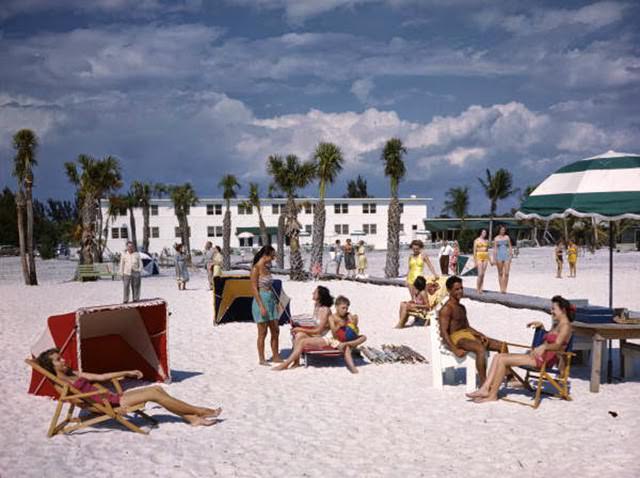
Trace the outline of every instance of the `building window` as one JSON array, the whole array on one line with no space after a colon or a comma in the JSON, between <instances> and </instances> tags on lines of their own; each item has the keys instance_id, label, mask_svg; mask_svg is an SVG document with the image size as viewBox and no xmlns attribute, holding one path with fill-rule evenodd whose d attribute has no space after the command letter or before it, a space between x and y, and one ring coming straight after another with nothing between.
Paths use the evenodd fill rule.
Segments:
<instances>
[{"instance_id":1,"label":"building window","mask_svg":"<svg viewBox=\"0 0 640 478\"><path fill-rule=\"evenodd\" d=\"M312 225L305 225L304 228L305 232L309 234L312 234Z\"/></svg>"},{"instance_id":2,"label":"building window","mask_svg":"<svg viewBox=\"0 0 640 478\"><path fill-rule=\"evenodd\" d=\"M128 239L129 235L128 234L128 229L125 227L121 227L120 230L120 238L123 239Z\"/></svg>"},{"instance_id":3,"label":"building window","mask_svg":"<svg viewBox=\"0 0 640 478\"><path fill-rule=\"evenodd\" d=\"M335 233L339 235L348 235L349 233L349 225L347 224L336 224L335 227Z\"/></svg>"},{"instance_id":4,"label":"building window","mask_svg":"<svg viewBox=\"0 0 640 478\"><path fill-rule=\"evenodd\" d=\"M342 203L340 204L334 204L334 213L337 214L348 214L348 204L346 203Z\"/></svg>"},{"instance_id":5,"label":"building window","mask_svg":"<svg viewBox=\"0 0 640 478\"><path fill-rule=\"evenodd\" d=\"M216 226L215 229L215 237L222 237L223 235L223 227L221 226Z\"/></svg>"},{"instance_id":6,"label":"building window","mask_svg":"<svg viewBox=\"0 0 640 478\"><path fill-rule=\"evenodd\" d=\"M151 205L150 208L150 212L152 216L157 216L158 214L158 205Z\"/></svg>"},{"instance_id":7,"label":"building window","mask_svg":"<svg viewBox=\"0 0 640 478\"><path fill-rule=\"evenodd\" d=\"M241 215L249 215L253 214L252 206L250 205L239 204L238 207L238 214Z\"/></svg>"},{"instance_id":8,"label":"building window","mask_svg":"<svg viewBox=\"0 0 640 478\"><path fill-rule=\"evenodd\" d=\"M399 226L399 232L404 232L404 224L401 223Z\"/></svg>"},{"instance_id":9,"label":"building window","mask_svg":"<svg viewBox=\"0 0 640 478\"><path fill-rule=\"evenodd\" d=\"M114 239L119 239L119 228L115 227L113 228L111 228L111 237Z\"/></svg>"},{"instance_id":10,"label":"building window","mask_svg":"<svg viewBox=\"0 0 640 478\"><path fill-rule=\"evenodd\" d=\"M175 237L177 238L181 238L181 228L179 227L175 227ZM191 236L191 227L188 228L188 234L190 238Z\"/></svg>"},{"instance_id":11,"label":"building window","mask_svg":"<svg viewBox=\"0 0 640 478\"><path fill-rule=\"evenodd\" d=\"M223 227L221 226L208 226L207 229L207 237L222 237L223 235Z\"/></svg>"},{"instance_id":12,"label":"building window","mask_svg":"<svg viewBox=\"0 0 640 478\"><path fill-rule=\"evenodd\" d=\"M363 232L367 235L376 235L377 233L377 224L364 224L363 227Z\"/></svg>"},{"instance_id":13,"label":"building window","mask_svg":"<svg viewBox=\"0 0 640 478\"><path fill-rule=\"evenodd\" d=\"M285 212L285 204L273 204L272 207L272 214L276 215L280 215L280 214Z\"/></svg>"},{"instance_id":14,"label":"building window","mask_svg":"<svg viewBox=\"0 0 640 478\"><path fill-rule=\"evenodd\" d=\"M214 215L214 205L212 204L207 204L206 207L206 214L209 215Z\"/></svg>"},{"instance_id":15,"label":"building window","mask_svg":"<svg viewBox=\"0 0 640 478\"><path fill-rule=\"evenodd\" d=\"M208 204L206 205L207 211L207 215L222 215L222 204Z\"/></svg>"},{"instance_id":16,"label":"building window","mask_svg":"<svg viewBox=\"0 0 640 478\"><path fill-rule=\"evenodd\" d=\"M151 237L154 238L159 238L159 227L151 227Z\"/></svg>"},{"instance_id":17,"label":"building window","mask_svg":"<svg viewBox=\"0 0 640 478\"><path fill-rule=\"evenodd\" d=\"M374 203L364 203L362 206L363 211L362 209L363 214L375 214L376 212L376 204Z\"/></svg>"},{"instance_id":18,"label":"building window","mask_svg":"<svg viewBox=\"0 0 640 478\"><path fill-rule=\"evenodd\" d=\"M414 225L416 224L412 225L412 230L415 231L418 229L418 225Z\"/></svg>"}]
</instances>

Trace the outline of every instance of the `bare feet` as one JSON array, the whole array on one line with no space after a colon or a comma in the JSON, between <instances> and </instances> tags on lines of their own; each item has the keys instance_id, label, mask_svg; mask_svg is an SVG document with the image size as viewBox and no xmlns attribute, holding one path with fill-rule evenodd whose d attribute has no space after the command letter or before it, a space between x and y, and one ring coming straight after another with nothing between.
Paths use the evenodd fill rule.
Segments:
<instances>
[{"instance_id":1,"label":"bare feet","mask_svg":"<svg viewBox=\"0 0 640 478\"><path fill-rule=\"evenodd\" d=\"M195 426L210 426L215 425L219 421L216 419L208 419L205 417L194 415L185 415L184 418L190 425Z\"/></svg>"},{"instance_id":2,"label":"bare feet","mask_svg":"<svg viewBox=\"0 0 640 478\"><path fill-rule=\"evenodd\" d=\"M480 389L476 390L476 391L469 393L464 394L469 398L473 399L481 397L484 397L488 396L488 393L483 391Z\"/></svg>"},{"instance_id":3,"label":"bare feet","mask_svg":"<svg viewBox=\"0 0 640 478\"><path fill-rule=\"evenodd\" d=\"M265 360L260 360L259 363L259 365L264 366L270 367L270 363Z\"/></svg>"},{"instance_id":4,"label":"bare feet","mask_svg":"<svg viewBox=\"0 0 640 478\"><path fill-rule=\"evenodd\" d=\"M204 408L202 413L199 415L202 417L214 418L219 416L222 412L222 408L217 408L213 409L209 408Z\"/></svg>"},{"instance_id":5,"label":"bare feet","mask_svg":"<svg viewBox=\"0 0 640 478\"><path fill-rule=\"evenodd\" d=\"M405 327L399 324L398 324L393 328L400 329L404 328Z\"/></svg>"},{"instance_id":6,"label":"bare feet","mask_svg":"<svg viewBox=\"0 0 640 478\"><path fill-rule=\"evenodd\" d=\"M276 356L271 359L272 363L283 363L284 361L280 356Z\"/></svg>"},{"instance_id":7,"label":"bare feet","mask_svg":"<svg viewBox=\"0 0 640 478\"><path fill-rule=\"evenodd\" d=\"M271 368L272 371L282 371L287 369L288 367L288 365L283 362L281 362L278 366L274 367Z\"/></svg>"},{"instance_id":8,"label":"bare feet","mask_svg":"<svg viewBox=\"0 0 640 478\"><path fill-rule=\"evenodd\" d=\"M483 403L492 401L496 401L499 399L498 398L497 394L492 394L484 397L480 397L473 399L474 403Z\"/></svg>"}]
</instances>

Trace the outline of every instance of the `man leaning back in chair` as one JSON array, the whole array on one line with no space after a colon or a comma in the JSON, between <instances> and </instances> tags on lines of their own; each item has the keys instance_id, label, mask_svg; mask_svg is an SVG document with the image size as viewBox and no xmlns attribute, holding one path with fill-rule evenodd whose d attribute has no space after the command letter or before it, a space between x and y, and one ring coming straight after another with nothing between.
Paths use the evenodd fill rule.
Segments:
<instances>
[{"instance_id":1,"label":"man leaning back in chair","mask_svg":"<svg viewBox=\"0 0 640 478\"><path fill-rule=\"evenodd\" d=\"M488 337L470 326L467 316L466 308L459 302L463 296L463 288L462 279L456 276L452 276L447 279L446 283L449 299L440 311L439 318L442 339L452 353L459 357L463 357L466 353L471 352L475 354L476 366L481 383L485 383L487 366L486 351L493 351L499 352L508 351L505 343Z\"/></svg>"}]
</instances>

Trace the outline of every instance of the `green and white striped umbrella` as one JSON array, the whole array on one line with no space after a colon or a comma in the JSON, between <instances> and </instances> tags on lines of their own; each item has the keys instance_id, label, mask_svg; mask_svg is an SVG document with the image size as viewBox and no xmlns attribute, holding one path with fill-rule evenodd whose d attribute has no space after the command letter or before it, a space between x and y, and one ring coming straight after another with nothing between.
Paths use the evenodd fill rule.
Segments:
<instances>
[{"instance_id":1,"label":"green and white striped umbrella","mask_svg":"<svg viewBox=\"0 0 640 478\"><path fill-rule=\"evenodd\" d=\"M640 219L640 155L610 152L578 161L563 167L544 180L523 203L516 216L521 219L538 219L547 220L569 216L590 217L603 220Z\"/></svg>"}]
</instances>

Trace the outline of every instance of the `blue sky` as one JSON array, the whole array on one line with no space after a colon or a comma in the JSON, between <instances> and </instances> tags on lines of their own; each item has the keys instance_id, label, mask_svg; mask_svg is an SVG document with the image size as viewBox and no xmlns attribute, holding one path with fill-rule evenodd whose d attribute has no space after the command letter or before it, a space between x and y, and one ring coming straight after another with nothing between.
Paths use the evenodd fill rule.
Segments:
<instances>
[{"instance_id":1,"label":"blue sky","mask_svg":"<svg viewBox=\"0 0 640 478\"><path fill-rule=\"evenodd\" d=\"M108 0L51 2L47 0L2 0L0 10L0 185L13 185L11 135L23 126L34 129L41 139L36 176L37 196L67 198L72 194L61 165L83 153L101 157L110 153L121 160L127 184L133 180L174 183L191 181L201 196L220 196L216 185L221 174L236 173L243 185L255 180L267 191L266 156L293 153L308 159L319 140L337 143L346 155L345 169L329 194L343 195L348 180L360 174L368 180L370 192L379 197L389 195L379 155L385 139L400 136L409 150L406 160L408 172L400 193L433 197L434 213L439 213L448 187L470 186L472 212L485 213L489 207L476 178L500 167L511 169L518 188L537 183L565 163L610 150L640 152L640 30L640 6L635 2L541 2L457 0ZM503 212L516 204L515 198L498 207ZM315 185L304 192L313 196Z\"/></svg>"}]
</instances>

